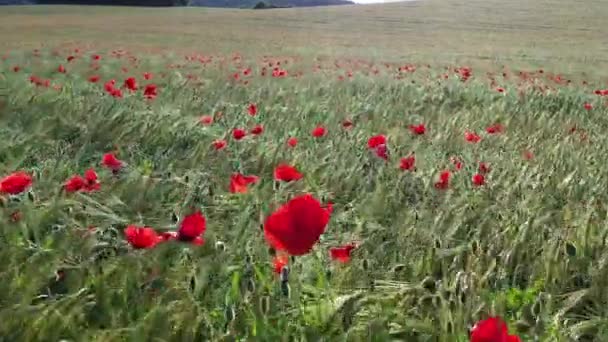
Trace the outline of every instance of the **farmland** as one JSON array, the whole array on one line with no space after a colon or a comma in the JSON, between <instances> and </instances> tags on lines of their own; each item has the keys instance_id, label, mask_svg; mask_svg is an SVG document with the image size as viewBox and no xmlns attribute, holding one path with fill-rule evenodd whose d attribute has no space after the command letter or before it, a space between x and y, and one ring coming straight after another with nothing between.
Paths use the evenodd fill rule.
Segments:
<instances>
[{"instance_id":1,"label":"farmland","mask_svg":"<svg viewBox=\"0 0 608 342\"><path fill-rule=\"evenodd\" d=\"M569 1L427 0L376 5L284 9L263 11L192 8L155 9L55 6L0 7L0 254L0 339L9 341L308 340L496 341L474 337L489 317L502 317L514 341L598 341L608 339L607 178L607 30L608 3L588 0L583 7Z\"/></svg>"}]
</instances>

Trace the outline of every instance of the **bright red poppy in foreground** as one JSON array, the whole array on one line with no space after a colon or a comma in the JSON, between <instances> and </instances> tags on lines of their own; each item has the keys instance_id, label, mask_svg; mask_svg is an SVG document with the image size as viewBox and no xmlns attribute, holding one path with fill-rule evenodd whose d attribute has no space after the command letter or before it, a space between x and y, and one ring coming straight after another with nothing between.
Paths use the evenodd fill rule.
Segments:
<instances>
[{"instance_id":1,"label":"bright red poppy in foreground","mask_svg":"<svg viewBox=\"0 0 608 342\"><path fill-rule=\"evenodd\" d=\"M150 100L154 99L157 97L158 93L158 89L156 85L154 84L147 84L144 89L144 97Z\"/></svg>"},{"instance_id":2,"label":"bright red poppy in foreground","mask_svg":"<svg viewBox=\"0 0 608 342\"><path fill-rule=\"evenodd\" d=\"M67 180L64 186L65 191L69 193L78 192L78 191L91 192L96 191L100 189L100 184L98 180L98 174L92 169L90 169L85 172L84 177L76 175Z\"/></svg>"},{"instance_id":3,"label":"bright red poppy in foreground","mask_svg":"<svg viewBox=\"0 0 608 342\"><path fill-rule=\"evenodd\" d=\"M161 239L153 228L145 227L140 227L133 225L129 225L124 231L126 239L133 248L140 249L145 249L152 248L161 241Z\"/></svg>"},{"instance_id":4,"label":"bright red poppy in foreground","mask_svg":"<svg viewBox=\"0 0 608 342\"><path fill-rule=\"evenodd\" d=\"M386 145L387 141L386 136L382 135L377 135L368 139L368 141L367 145L369 149L374 149L381 145Z\"/></svg>"},{"instance_id":5,"label":"bright red poppy in foreground","mask_svg":"<svg viewBox=\"0 0 608 342\"><path fill-rule=\"evenodd\" d=\"M206 220L200 211L196 211L196 212L192 214L185 217L182 221L179 229L177 235L177 239L181 241L190 242L194 244L201 245L205 242L202 237L206 229Z\"/></svg>"},{"instance_id":6,"label":"bright red poppy in foreground","mask_svg":"<svg viewBox=\"0 0 608 342\"><path fill-rule=\"evenodd\" d=\"M489 166L485 163L480 161L478 171L482 174L486 174L490 172L491 170L490 166Z\"/></svg>"},{"instance_id":7,"label":"bright red poppy in foreground","mask_svg":"<svg viewBox=\"0 0 608 342\"><path fill-rule=\"evenodd\" d=\"M124 82L124 87L130 90L130 91L134 91L138 89L138 87L136 79L133 77L128 77Z\"/></svg>"},{"instance_id":8,"label":"bright red poppy in foreground","mask_svg":"<svg viewBox=\"0 0 608 342\"><path fill-rule=\"evenodd\" d=\"M28 174L24 172L16 172L0 180L0 193L15 195L19 194L27 190L31 186L33 182L32 177Z\"/></svg>"},{"instance_id":9,"label":"bright red poppy in foreground","mask_svg":"<svg viewBox=\"0 0 608 342\"><path fill-rule=\"evenodd\" d=\"M407 157L401 158L400 163L400 169L406 171L411 171L415 170L415 156L413 155Z\"/></svg>"},{"instance_id":10,"label":"bright red poppy in foreground","mask_svg":"<svg viewBox=\"0 0 608 342\"><path fill-rule=\"evenodd\" d=\"M103 155L102 160L102 165L107 168L114 172L117 172L121 170L125 163L118 159L114 153L107 153Z\"/></svg>"},{"instance_id":11,"label":"bright red poppy in foreground","mask_svg":"<svg viewBox=\"0 0 608 342\"><path fill-rule=\"evenodd\" d=\"M264 129L262 125L257 125L251 130L251 134L255 135L259 135L263 133Z\"/></svg>"},{"instance_id":12,"label":"bright red poppy in foreground","mask_svg":"<svg viewBox=\"0 0 608 342\"><path fill-rule=\"evenodd\" d=\"M235 140L239 140L243 139L246 135L246 131L242 129L238 128L235 128L232 133L233 137Z\"/></svg>"},{"instance_id":13,"label":"bright red poppy in foreground","mask_svg":"<svg viewBox=\"0 0 608 342\"><path fill-rule=\"evenodd\" d=\"M227 145L227 144L226 140L221 139L217 139L219 140L216 140L212 143L214 147L216 150L220 150L224 149Z\"/></svg>"},{"instance_id":14,"label":"bright red poppy in foreground","mask_svg":"<svg viewBox=\"0 0 608 342\"><path fill-rule=\"evenodd\" d=\"M327 131L324 127L320 126L317 126L314 130L313 128L312 135L313 137L318 138L322 137L326 135Z\"/></svg>"},{"instance_id":15,"label":"bright red poppy in foreground","mask_svg":"<svg viewBox=\"0 0 608 342\"><path fill-rule=\"evenodd\" d=\"M236 173L231 176L230 185L230 193L246 193L248 189L248 185L253 184L258 182L259 177L251 175L250 176L246 176L239 173Z\"/></svg>"},{"instance_id":16,"label":"bright red poppy in foreground","mask_svg":"<svg viewBox=\"0 0 608 342\"><path fill-rule=\"evenodd\" d=\"M266 219L264 226L264 232L267 242L275 249L279 251L285 251L291 255L303 255L308 253L324 232L329 221L330 215L329 211L323 208L318 200L311 195L307 194L293 199L279 208Z\"/></svg>"},{"instance_id":17,"label":"bright red poppy in foreground","mask_svg":"<svg viewBox=\"0 0 608 342\"><path fill-rule=\"evenodd\" d=\"M473 132L468 131L466 132L465 133L465 140L474 144L479 142L481 141L481 137L475 133Z\"/></svg>"},{"instance_id":18,"label":"bright red poppy in foreground","mask_svg":"<svg viewBox=\"0 0 608 342\"><path fill-rule=\"evenodd\" d=\"M83 189L86 183L85 179L81 176L80 175L76 175L68 179L64 185L64 188L66 192L71 193L79 191Z\"/></svg>"},{"instance_id":19,"label":"bright red poppy in foreground","mask_svg":"<svg viewBox=\"0 0 608 342\"><path fill-rule=\"evenodd\" d=\"M298 143L298 142L297 138L293 137L291 137L287 140L287 144L291 147L296 147Z\"/></svg>"},{"instance_id":20,"label":"bright red poppy in foreground","mask_svg":"<svg viewBox=\"0 0 608 342\"><path fill-rule=\"evenodd\" d=\"M280 164L275 168L274 172L274 176L275 180L280 181L288 182L300 180L303 176L295 167L285 164Z\"/></svg>"},{"instance_id":21,"label":"bright red poppy in foreground","mask_svg":"<svg viewBox=\"0 0 608 342\"><path fill-rule=\"evenodd\" d=\"M200 117L199 122L202 124L207 126L212 124L213 122L213 116L209 115L204 115Z\"/></svg>"},{"instance_id":22,"label":"bright red poppy in foreground","mask_svg":"<svg viewBox=\"0 0 608 342\"><path fill-rule=\"evenodd\" d=\"M448 189L449 187L449 181L451 176L451 172L448 170L446 170L442 172L441 171L439 179L440 180L435 183L435 188L442 190Z\"/></svg>"},{"instance_id":23,"label":"bright red poppy in foreground","mask_svg":"<svg viewBox=\"0 0 608 342\"><path fill-rule=\"evenodd\" d=\"M490 126L486 128L486 132L489 134L494 134L501 133L504 129L504 127L500 124L496 123L496 124Z\"/></svg>"},{"instance_id":24,"label":"bright red poppy in foreground","mask_svg":"<svg viewBox=\"0 0 608 342\"><path fill-rule=\"evenodd\" d=\"M252 116L255 116L257 114L258 110L257 105L253 103L251 103L248 107L248 114Z\"/></svg>"},{"instance_id":25,"label":"bright red poppy in foreground","mask_svg":"<svg viewBox=\"0 0 608 342\"><path fill-rule=\"evenodd\" d=\"M471 331L470 342L521 342L521 339L515 335L509 335L507 326L503 320L498 317L491 317L487 319L477 322Z\"/></svg>"},{"instance_id":26,"label":"bright red poppy in foreground","mask_svg":"<svg viewBox=\"0 0 608 342\"><path fill-rule=\"evenodd\" d=\"M337 261L341 263L346 263L350 261L351 257L351 252L357 247L353 244L348 244L343 246L339 247L330 248L329 251L331 259Z\"/></svg>"},{"instance_id":27,"label":"bright red poppy in foreground","mask_svg":"<svg viewBox=\"0 0 608 342\"><path fill-rule=\"evenodd\" d=\"M410 125L409 128L412 133L416 135L424 135L426 131L426 129L425 124L422 123L418 125Z\"/></svg>"},{"instance_id":28,"label":"bright red poppy in foreground","mask_svg":"<svg viewBox=\"0 0 608 342\"><path fill-rule=\"evenodd\" d=\"M472 176L472 183L476 186L483 186L485 183L485 176L482 174L478 173Z\"/></svg>"}]
</instances>

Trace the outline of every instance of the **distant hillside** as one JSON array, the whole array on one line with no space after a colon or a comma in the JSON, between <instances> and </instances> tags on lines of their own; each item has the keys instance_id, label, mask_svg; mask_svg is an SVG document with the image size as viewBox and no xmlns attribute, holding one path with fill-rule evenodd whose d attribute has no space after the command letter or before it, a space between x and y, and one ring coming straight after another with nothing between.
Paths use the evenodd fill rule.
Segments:
<instances>
[{"instance_id":1,"label":"distant hillside","mask_svg":"<svg viewBox=\"0 0 608 342\"><path fill-rule=\"evenodd\" d=\"M347 0L265 0L264 2L280 7L308 7L319 6L342 5L351 5L355 3ZM194 6L217 7L247 8L252 8L261 0L193 0L189 3Z\"/></svg>"},{"instance_id":2,"label":"distant hillside","mask_svg":"<svg viewBox=\"0 0 608 342\"><path fill-rule=\"evenodd\" d=\"M138 6L170 6L186 4L187 3L192 6L239 8L252 8L257 4L262 1L269 5L273 5L277 7L308 7L319 6L342 5L351 5L355 3L348 0L0 0L0 5L44 4L58 4L81 5L115 5Z\"/></svg>"}]
</instances>

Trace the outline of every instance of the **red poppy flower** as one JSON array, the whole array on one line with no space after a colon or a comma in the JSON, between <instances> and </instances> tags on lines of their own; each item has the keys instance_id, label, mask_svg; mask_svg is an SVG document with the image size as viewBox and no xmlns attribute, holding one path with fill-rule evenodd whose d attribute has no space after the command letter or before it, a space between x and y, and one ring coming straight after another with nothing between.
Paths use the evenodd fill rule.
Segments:
<instances>
[{"instance_id":1,"label":"red poppy flower","mask_svg":"<svg viewBox=\"0 0 608 342\"><path fill-rule=\"evenodd\" d=\"M415 157L413 154L407 157L401 158L400 163L400 169L406 171L411 171L415 170Z\"/></svg>"},{"instance_id":2,"label":"red poppy flower","mask_svg":"<svg viewBox=\"0 0 608 342\"><path fill-rule=\"evenodd\" d=\"M147 72L146 71L143 75L144 79L147 80L151 80L153 76L151 73Z\"/></svg>"},{"instance_id":3,"label":"red poppy flower","mask_svg":"<svg viewBox=\"0 0 608 342\"><path fill-rule=\"evenodd\" d=\"M337 261L341 263L346 263L350 261L351 257L351 252L357 247L353 244L347 244L347 245L339 247L330 248L329 251L331 259Z\"/></svg>"},{"instance_id":4,"label":"red poppy flower","mask_svg":"<svg viewBox=\"0 0 608 342\"><path fill-rule=\"evenodd\" d=\"M463 163L459 158L455 157L451 157L450 160L453 164L456 170L456 171L460 171L462 169Z\"/></svg>"},{"instance_id":5,"label":"red poppy flower","mask_svg":"<svg viewBox=\"0 0 608 342\"><path fill-rule=\"evenodd\" d=\"M216 140L212 143L214 147L216 150L220 150L224 149L227 145L227 144L226 140L221 139L217 139L219 140Z\"/></svg>"},{"instance_id":6,"label":"red poppy flower","mask_svg":"<svg viewBox=\"0 0 608 342\"><path fill-rule=\"evenodd\" d=\"M84 175L85 183L83 191L91 192L96 191L100 189L100 184L98 180L98 176L94 169L90 169L86 171L85 171Z\"/></svg>"},{"instance_id":7,"label":"red poppy flower","mask_svg":"<svg viewBox=\"0 0 608 342\"><path fill-rule=\"evenodd\" d=\"M257 105L253 103L250 103L248 107L248 114L252 116L255 116L257 114L258 110Z\"/></svg>"},{"instance_id":8,"label":"red poppy flower","mask_svg":"<svg viewBox=\"0 0 608 342\"><path fill-rule=\"evenodd\" d=\"M191 242L196 240L197 238L201 238L204 233L206 229L206 220L200 211L196 211L196 212L192 214L185 217L182 221L179 229L177 235L177 239L181 241Z\"/></svg>"},{"instance_id":9,"label":"red poppy flower","mask_svg":"<svg viewBox=\"0 0 608 342\"><path fill-rule=\"evenodd\" d=\"M144 97L151 100L152 99L156 98L158 94L158 89L156 85L154 84L147 84L144 89Z\"/></svg>"},{"instance_id":10,"label":"red poppy flower","mask_svg":"<svg viewBox=\"0 0 608 342\"><path fill-rule=\"evenodd\" d=\"M285 251L292 255L303 255L308 253L324 232L329 221L330 215L326 209L322 208L320 202L312 196L308 194L293 199L279 208L266 219L264 226L264 232L267 242L274 248L279 251Z\"/></svg>"},{"instance_id":11,"label":"red poppy flower","mask_svg":"<svg viewBox=\"0 0 608 342\"><path fill-rule=\"evenodd\" d=\"M245 130L239 128L235 128L232 133L234 139L238 141L239 140L243 139L246 135L247 134Z\"/></svg>"},{"instance_id":12,"label":"red poppy flower","mask_svg":"<svg viewBox=\"0 0 608 342\"><path fill-rule=\"evenodd\" d=\"M289 260L289 256L281 253L281 254L276 255L273 259L273 270L275 274L280 274L284 267L288 265Z\"/></svg>"},{"instance_id":13,"label":"red poppy flower","mask_svg":"<svg viewBox=\"0 0 608 342\"><path fill-rule=\"evenodd\" d=\"M274 176L275 180L280 181L288 182L300 180L303 176L295 167L285 164L280 164L275 168L274 172Z\"/></svg>"},{"instance_id":14,"label":"red poppy flower","mask_svg":"<svg viewBox=\"0 0 608 342\"><path fill-rule=\"evenodd\" d=\"M138 88L137 82L135 78L133 77L128 77L124 82L124 87L132 91L136 91Z\"/></svg>"},{"instance_id":15,"label":"red poppy flower","mask_svg":"<svg viewBox=\"0 0 608 342\"><path fill-rule=\"evenodd\" d=\"M477 322L471 331L470 342L521 342L520 338L515 335L509 335L507 326L501 318L497 317L489 317L491 318Z\"/></svg>"},{"instance_id":16,"label":"red poppy flower","mask_svg":"<svg viewBox=\"0 0 608 342\"><path fill-rule=\"evenodd\" d=\"M133 248L140 249L147 249L152 248L158 244L161 240L153 228L145 227L140 227L133 225L129 225L124 231L125 236L128 242Z\"/></svg>"},{"instance_id":17,"label":"red poppy flower","mask_svg":"<svg viewBox=\"0 0 608 342\"><path fill-rule=\"evenodd\" d=\"M75 58L75 56L71 55L69 56L68 56L66 60L68 61L66 62L70 62L74 60Z\"/></svg>"},{"instance_id":18,"label":"red poppy flower","mask_svg":"<svg viewBox=\"0 0 608 342\"><path fill-rule=\"evenodd\" d=\"M442 190L448 189L449 187L449 181L451 176L451 172L448 170L446 170L442 172L441 171L439 179L440 180L435 183L435 188Z\"/></svg>"},{"instance_id":19,"label":"red poppy flower","mask_svg":"<svg viewBox=\"0 0 608 342\"><path fill-rule=\"evenodd\" d=\"M117 88L113 89L112 90L110 93L111 96L115 98L122 98L122 93L121 89Z\"/></svg>"},{"instance_id":20,"label":"red poppy flower","mask_svg":"<svg viewBox=\"0 0 608 342\"><path fill-rule=\"evenodd\" d=\"M466 131L465 134L465 140L474 144L475 144L481 141L481 137L475 133L474 132Z\"/></svg>"},{"instance_id":21,"label":"red poppy flower","mask_svg":"<svg viewBox=\"0 0 608 342\"><path fill-rule=\"evenodd\" d=\"M115 172L119 171L124 165L124 163L115 156L116 155L112 153L108 153L103 155L102 160L102 165L107 168Z\"/></svg>"},{"instance_id":22,"label":"red poppy flower","mask_svg":"<svg viewBox=\"0 0 608 342\"><path fill-rule=\"evenodd\" d=\"M235 173L231 176L230 185L230 193L246 193L248 189L247 188L249 184L253 184L259 181L259 177L255 176L246 176L239 173Z\"/></svg>"},{"instance_id":23,"label":"red poppy flower","mask_svg":"<svg viewBox=\"0 0 608 342\"><path fill-rule=\"evenodd\" d=\"M60 73L64 73L66 72L66 68L62 65L59 65L58 69L56 70Z\"/></svg>"},{"instance_id":24,"label":"red poppy flower","mask_svg":"<svg viewBox=\"0 0 608 342\"><path fill-rule=\"evenodd\" d=\"M496 91L500 93L504 93L505 92L505 88L499 87L498 88L497 86Z\"/></svg>"},{"instance_id":25,"label":"red poppy flower","mask_svg":"<svg viewBox=\"0 0 608 342\"><path fill-rule=\"evenodd\" d=\"M317 126L312 132L312 136L317 138L322 137L326 135L327 131L324 127L321 126Z\"/></svg>"},{"instance_id":26,"label":"red poppy flower","mask_svg":"<svg viewBox=\"0 0 608 342\"><path fill-rule=\"evenodd\" d=\"M346 129L349 129L354 126L354 123L349 119L344 119L346 120L342 121L342 127Z\"/></svg>"},{"instance_id":27,"label":"red poppy flower","mask_svg":"<svg viewBox=\"0 0 608 342\"><path fill-rule=\"evenodd\" d=\"M259 135L263 133L264 129L262 125L257 125L251 130L251 134L255 135Z\"/></svg>"},{"instance_id":28,"label":"red poppy flower","mask_svg":"<svg viewBox=\"0 0 608 342\"><path fill-rule=\"evenodd\" d=\"M374 154L375 152L376 156L385 160L388 160L389 156L388 154L388 150L387 146L383 144L384 145L378 145L374 150Z\"/></svg>"},{"instance_id":29,"label":"red poppy flower","mask_svg":"<svg viewBox=\"0 0 608 342\"><path fill-rule=\"evenodd\" d=\"M367 145L369 149L374 149L381 145L386 145L387 140L385 136L383 135L377 135L368 139Z\"/></svg>"},{"instance_id":30,"label":"red poppy flower","mask_svg":"<svg viewBox=\"0 0 608 342\"><path fill-rule=\"evenodd\" d=\"M100 80L100 76L98 75L94 75L90 76L88 80L90 81L88 82L94 83L98 82Z\"/></svg>"},{"instance_id":31,"label":"red poppy flower","mask_svg":"<svg viewBox=\"0 0 608 342\"><path fill-rule=\"evenodd\" d=\"M15 195L22 193L28 189L32 185L33 181L32 177L28 174L24 172L16 172L7 176L0 180L0 193Z\"/></svg>"},{"instance_id":32,"label":"red poppy flower","mask_svg":"<svg viewBox=\"0 0 608 342\"><path fill-rule=\"evenodd\" d=\"M495 124L490 126L486 128L486 132L489 134L494 134L501 133L503 130L504 129L502 125L498 123Z\"/></svg>"},{"instance_id":33,"label":"red poppy flower","mask_svg":"<svg viewBox=\"0 0 608 342\"><path fill-rule=\"evenodd\" d=\"M15 211L10 214L10 218L11 222L16 223L20 221L22 219L23 215L20 211Z\"/></svg>"},{"instance_id":34,"label":"red poppy flower","mask_svg":"<svg viewBox=\"0 0 608 342\"><path fill-rule=\"evenodd\" d=\"M590 110L594 109L593 108L593 105L589 103L585 103L584 105L584 109L589 111Z\"/></svg>"},{"instance_id":35,"label":"red poppy flower","mask_svg":"<svg viewBox=\"0 0 608 342\"><path fill-rule=\"evenodd\" d=\"M21 68L19 67L21 66L13 66L12 70L16 73L19 72Z\"/></svg>"},{"instance_id":36,"label":"red poppy flower","mask_svg":"<svg viewBox=\"0 0 608 342\"><path fill-rule=\"evenodd\" d=\"M297 138L293 137L291 137L287 140L287 144L291 147L292 147L292 148L297 146L298 142Z\"/></svg>"},{"instance_id":37,"label":"red poppy flower","mask_svg":"<svg viewBox=\"0 0 608 342\"><path fill-rule=\"evenodd\" d=\"M526 160L530 160L534 159L534 153L529 150L525 150L523 153L523 158Z\"/></svg>"},{"instance_id":38,"label":"red poppy flower","mask_svg":"<svg viewBox=\"0 0 608 342\"><path fill-rule=\"evenodd\" d=\"M213 116L209 115L203 115L199 120L200 123L207 126L212 124L213 122Z\"/></svg>"},{"instance_id":39,"label":"red poppy flower","mask_svg":"<svg viewBox=\"0 0 608 342\"><path fill-rule=\"evenodd\" d=\"M85 187L86 181L83 177L79 175L76 175L71 178L67 180L64 186L65 191L69 193L72 193L80 191Z\"/></svg>"},{"instance_id":40,"label":"red poppy flower","mask_svg":"<svg viewBox=\"0 0 608 342\"><path fill-rule=\"evenodd\" d=\"M424 135L426 131L426 129L425 124L422 123L418 125L410 125L409 128L412 133L416 135Z\"/></svg>"},{"instance_id":41,"label":"red poppy flower","mask_svg":"<svg viewBox=\"0 0 608 342\"><path fill-rule=\"evenodd\" d=\"M481 174L485 174L489 173L491 169L486 163L482 162L479 163L479 167L478 169Z\"/></svg>"},{"instance_id":42,"label":"red poppy flower","mask_svg":"<svg viewBox=\"0 0 608 342\"><path fill-rule=\"evenodd\" d=\"M485 176L482 174L478 173L474 175L473 174L472 181L475 186L483 186L485 183Z\"/></svg>"},{"instance_id":43,"label":"red poppy flower","mask_svg":"<svg viewBox=\"0 0 608 342\"><path fill-rule=\"evenodd\" d=\"M110 93L114 90L116 81L114 80L110 80L104 84L104 88L106 92Z\"/></svg>"},{"instance_id":44,"label":"red poppy flower","mask_svg":"<svg viewBox=\"0 0 608 342\"><path fill-rule=\"evenodd\" d=\"M101 56L99 55L92 55L92 59L96 61L97 61L101 59Z\"/></svg>"}]
</instances>

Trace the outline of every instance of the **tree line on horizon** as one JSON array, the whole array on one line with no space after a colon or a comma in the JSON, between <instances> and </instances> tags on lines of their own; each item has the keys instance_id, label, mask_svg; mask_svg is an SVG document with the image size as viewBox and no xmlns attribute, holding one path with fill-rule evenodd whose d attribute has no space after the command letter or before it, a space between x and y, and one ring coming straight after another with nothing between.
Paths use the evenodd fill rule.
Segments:
<instances>
[{"instance_id":1,"label":"tree line on horizon","mask_svg":"<svg viewBox=\"0 0 608 342\"><path fill-rule=\"evenodd\" d=\"M157 7L186 6L223 7L232 8L268 8L291 7L317 6L340 5L353 4L353 2L348 0L0 0L0 5L17 5L22 4L57 5L61 4L70 5L96 5L119 6L134 6Z\"/></svg>"}]
</instances>

